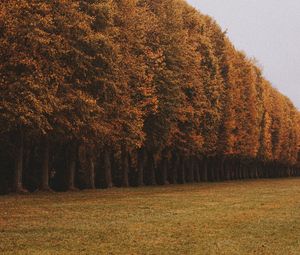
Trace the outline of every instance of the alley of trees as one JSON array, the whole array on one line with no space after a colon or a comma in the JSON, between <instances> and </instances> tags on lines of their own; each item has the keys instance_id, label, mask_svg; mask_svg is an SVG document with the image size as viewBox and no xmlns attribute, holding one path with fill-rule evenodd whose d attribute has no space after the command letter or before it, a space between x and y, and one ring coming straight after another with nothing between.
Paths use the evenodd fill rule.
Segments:
<instances>
[{"instance_id":1,"label":"alley of trees","mask_svg":"<svg viewBox=\"0 0 300 255\"><path fill-rule=\"evenodd\" d=\"M0 193L45 190L63 191L90 188L102 188L198 182L259 178L271 178L299 176L300 114L288 98L281 94L262 76L262 72L255 62L236 49L213 19L200 13L182 0L55 0L49 1L27 0L10 0L0 2Z\"/></svg>"}]
</instances>

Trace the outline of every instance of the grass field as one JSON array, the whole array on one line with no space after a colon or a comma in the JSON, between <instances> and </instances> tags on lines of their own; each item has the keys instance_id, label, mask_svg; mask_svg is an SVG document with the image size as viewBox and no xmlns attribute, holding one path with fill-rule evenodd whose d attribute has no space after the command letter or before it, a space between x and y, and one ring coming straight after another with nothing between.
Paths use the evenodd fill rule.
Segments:
<instances>
[{"instance_id":1,"label":"grass field","mask_svg":"<svg viewBox=\"0 0 300 255\"><path fill-rule=\"evenodd\" d=\"M240 255L247 254L300 254L300 179L284 179L280 180L265 180L208 184L200 184L180 186L153 187L88 191L67 193L35 194L20 196L13 195L0 197L0 254L136 254L151 254L155 255L166 254L236 254Z\"/></svg>"}]
</instances>

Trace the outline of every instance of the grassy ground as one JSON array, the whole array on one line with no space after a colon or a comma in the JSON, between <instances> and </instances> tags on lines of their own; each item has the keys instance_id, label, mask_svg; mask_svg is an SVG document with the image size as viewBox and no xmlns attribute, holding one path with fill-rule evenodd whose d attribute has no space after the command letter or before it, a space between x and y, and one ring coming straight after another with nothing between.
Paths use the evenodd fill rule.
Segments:
<instances>
[{"instance_id":1,"label":"grassy ground","mask_svg":"<svg viewBox=\"0 0 300 255\"><path fill-rule=\"evenodd\" d=\"M236 254L240 255L247 254L300 254L300 179L284 179L282 180L265 180L242 182L232 182L216 184L199 184L182 186L150 187L134 189L119 189L52 194L34 194L23 196L8 196L0 197L0 254L145 254L178 254L182 255L191 254Z\"/></svg>"}]
</instances>

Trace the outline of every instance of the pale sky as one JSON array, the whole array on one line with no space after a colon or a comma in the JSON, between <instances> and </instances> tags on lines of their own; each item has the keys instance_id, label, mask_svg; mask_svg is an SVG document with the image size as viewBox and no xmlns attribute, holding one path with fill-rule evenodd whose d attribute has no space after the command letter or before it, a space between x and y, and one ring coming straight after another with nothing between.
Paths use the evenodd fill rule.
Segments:
<instances>
[{"instance_id":1,"label":"pale sky","mask_svg":"<svg viewBox=\"0 0 300 255\"><path fill-rule=\"evenodd\" d=\"M290 98L296 106L300 109L300 0L186 0L192 5L202 12L213 17L222 28L228 30L227 34L233 43L239 50L243 50L250 57L255 57L263 69L264 76L281 92Z\"/></svg>"}]
</instances>

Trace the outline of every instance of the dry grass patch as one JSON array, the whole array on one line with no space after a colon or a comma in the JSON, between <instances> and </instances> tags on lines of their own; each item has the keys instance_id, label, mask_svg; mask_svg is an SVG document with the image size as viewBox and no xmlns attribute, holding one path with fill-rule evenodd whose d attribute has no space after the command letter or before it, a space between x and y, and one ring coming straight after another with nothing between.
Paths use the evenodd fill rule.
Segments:
<instances>
[{"instance_id":1,"label":"dry grass patch","mask_svg":"<svg viewBox=\"0 0 300 255\"><path fill-rule=\"evenodd\" d=\"M217 184L200 184L180 186L153 187L75 192L76 193L34 194L19 197L15 195L0 197L0 254L136 254L231 254L261 254L265 255L300 254L300 179L284 179L280 180L265 180L221 183Z\"/></svg>"}]
</instances>

